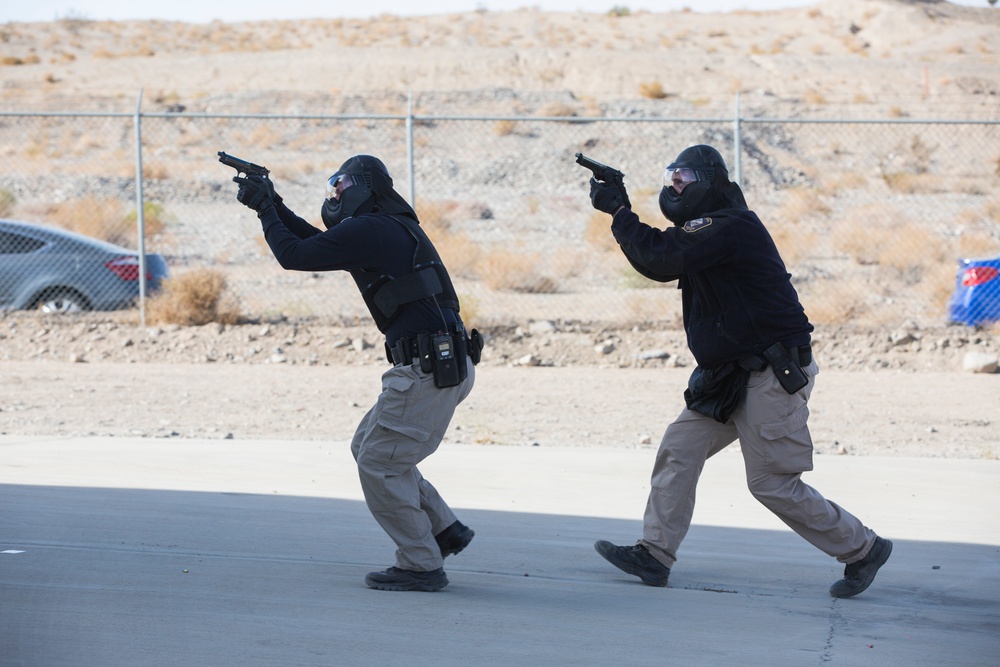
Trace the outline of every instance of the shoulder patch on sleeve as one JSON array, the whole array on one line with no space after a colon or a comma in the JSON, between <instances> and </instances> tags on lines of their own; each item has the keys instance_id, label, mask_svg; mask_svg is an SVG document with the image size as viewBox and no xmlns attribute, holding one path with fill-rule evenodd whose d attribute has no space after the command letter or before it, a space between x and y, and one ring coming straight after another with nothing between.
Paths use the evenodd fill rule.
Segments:
<instances>
[{"instance_id":1,"label":"shoulder patch on sleeve","mask_svg":"<svg viewBox=\"0 0 1000 667\"><path fill-rule=\"evenodd\" d=\"M712 218L708 217L698 218L693 220L687 221L683 227L683 231L690 233L698 231L712 224Z\"/></svg>"}]
</instances>

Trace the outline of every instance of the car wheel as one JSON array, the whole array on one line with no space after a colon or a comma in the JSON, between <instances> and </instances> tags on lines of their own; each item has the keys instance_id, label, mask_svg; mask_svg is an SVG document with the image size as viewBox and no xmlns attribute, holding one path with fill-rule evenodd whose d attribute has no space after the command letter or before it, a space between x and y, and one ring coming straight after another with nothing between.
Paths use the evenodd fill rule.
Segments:
<instances>
[{"instance_id":1,"label":"car wheel","mask_svg":"<svg viewBox=\"0 0 1000 667\"><path fill-rule=\"evenodd\" d=\"M75 292L69 291L62 291L46 295L39 299L37 305L37 309L45 313L53 314L58 313L72 313L87 310L88 306L86 301L82 296Z\"/></svg>"}]
</instances>

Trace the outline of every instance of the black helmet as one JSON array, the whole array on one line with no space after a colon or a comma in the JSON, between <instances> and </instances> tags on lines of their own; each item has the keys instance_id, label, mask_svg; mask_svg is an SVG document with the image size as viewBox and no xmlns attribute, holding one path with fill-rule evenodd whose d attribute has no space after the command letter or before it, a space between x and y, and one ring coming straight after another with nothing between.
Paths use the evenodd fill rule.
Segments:
<instances>
[{"instance_id":1,"label":"black helmet","mask_svg":"<svg viewBox=\"0 0 1000 667\"><path fill-rule=\"evenodd\" d=\"M694 170L700 179L713 183L717 169L721 168L722 174L728 181L728 172L721 154L713 147L706 145L696 145L683 150L672 163L666 169L671 172L678 169L686 168Z\"/></svg>"},{"instance_id":2,"label":"black helmet","mask_svg":"<svg viewBox=\"0 0 1000 667\"><path fill-rule=\"evenodd\" d=\"M370 155L357 155L347 160L327 181L327 196L322 208L322 219L328 229L348 218L370 212L380 211L408 215L416 219L416 214L406 201L393 189L393 181L384 163L379 159Z\"/></svg>"},{"instance_id":3,"label":"black helmet","mask_svg":"<svg viewBox=\"0 0 1000 667\"><path fill-rule=\"evenodd\" d=\"M373 169L380 171L389 182L391 188L391 180L384 165L379 159L364 154L349 159L327 180L327 195L322 210L322 219L327 228L332 227L345 219L354 216L364 205L368 210L373 192Z\"/></svg>"},{"instance_id":4,"label":"black helmet","mask_svg":"<svg viewBox=\"0 0 1000 667\"><path fill-rule=\"evenodd\" d=\"M665 217L676 225L680 225L714 211L726 208L746 208L746 203L738 186L729 181L727 168L721 154L713 147L706 145L697 145L685 149L667 167L664 176L664 184L659 199L660 208ZM671 175L678 170L691 170L689 176L691 180L680 193L672 186Z\"/></svg>"}]
</instances>

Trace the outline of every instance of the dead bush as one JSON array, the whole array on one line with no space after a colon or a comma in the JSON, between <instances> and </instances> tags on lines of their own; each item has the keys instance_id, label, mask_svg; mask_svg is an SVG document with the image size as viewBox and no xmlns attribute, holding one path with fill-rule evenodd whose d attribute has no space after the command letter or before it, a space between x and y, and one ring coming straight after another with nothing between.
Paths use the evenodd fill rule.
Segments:
<instances>
[{"instance_id":1,"label":"dead bush","mask_svg":"<svg viewBox=\"0 0 1000 667\"><path fill-rule=\"evenodd\" d=\"M822 198L819 191L814 188L803 186L797 186L784 190L783 203L777 214L778 219L795 222L828 214L831 209Z\"/></svg>"},{"instance_id":2,"label":"dead bush","mask_svg":"<svg viewBox=\"0 0 1000 667\"><path fill-rule=\"evenodd\" d=\"M16 203L16 197L13 193L6 189L0 189L0 217L8 217L12 212Z\"/></svg>"},{"instance_id":3,"label":"dead bush","mask_svg":"<svg viewBox=\"0 0 1000 667\"><path fill-rule=\"evenodd\" d=\"M846 287L842 282L835 280L825 280L812 283L800 291L800 299L810 321L815 324L825 325L840 324L847 322L856 322L868 315L871 310L862 297Z\"/></svg>"},{"instance_id":4,"label":"dead bush","mask_svg":"<svg viewBox=\"0 0 1000 667\"><path fill-rule=\"evenodd\" d=\"M662 84L658 81L640 83L639 90L641 96L650 99L663 99L669 96L668 94L663 88Z\"/></svg>"},{"instance_id":5,"label":"dead bush","mask_svg":"<svg viewBox=\"0 0 1000 667\"><path fill-rule=\"evenodd\" d=\"M46 208L45 215L53 224L87 236L130 248L137 248L136 211L125 213L125 205L119 200L89 195L81 199L57 203ZM151 236L162 233L165 228L167 215L161 204L154 202L147 202L144 206L144 224L146 236Z\"/></svg>"},{"instance_id":6,"label":"dead bush","mask_svg":"<svg viewBox=\"0 0 1000 667\"><path fill-rule=\"evenodd\" d=\"M223 324L237 324L243 319L233 300L227 293L227 281L222 273L213 269L195 269L170 278L164 281L160 291L150 299L147 308L148 318L151 323L197 326L215 322Z\"/></svg>"},{"instance_id":7,"label":"dead bush","mask_svg":"<svg viewBox=\"0 0 1000 667\"><path fill-rule=\"evenodd\" d=\"M587 219L584 234L584 241L601 251L606 252L618 251L618 244L610 231L611 217L604 213L596 210L591 213Z\"/></svg>"},{"instance_id":8,"label":"dead bush","mask_svg":"<svg viewBox=\"0 0 1000 667\"><path fill-rule=\"evenodd\" d=\"M454 219L458 206L454 201L431 201L418 204L418 217L421 226L432 241L446 267L453 276L474 277L481 254L481 248L465 234L454 230Z\"/></svg>"},{"instance_id":9,"label":"dead bush","mask_svg":"<svg viewBox=\"0 0 1000 667\"><path fill-rule=\"evenodd\" d=\"M854 259L858 264L865 265L877 264L883 245L893 233L890 228L891 221L902 214L894 208L874 205L853 208L846 212L840 220L834 221L832 227L837 230L833 237L834 244L837 249Z\"/></svg>"},{"instance_id":10,"label":"dead bush","mask_svg":"<svg viewBox=\"0 0 1000 667\"><path fill-rule=\"evenodd\" d=\"M541 268L545 263L540 253L527 253L510 250L494 250L484 256L480 263L479 272L485 284L493 290L533 293L554 293L558 291L558 286L553 278L542 273Z\"/></svg>"},{"instance_id":11,"label":"dead bush","mask_svg":"<svg viewBox=\"0 0 1000 667\"><path fill-rule=\"evenodd\" d=\"M514 134L517 125L516 121L508 119L501 119L503 120L496 121L494 125L494 133L499 136L506 136Z\"/></svg>"}]
</instances>

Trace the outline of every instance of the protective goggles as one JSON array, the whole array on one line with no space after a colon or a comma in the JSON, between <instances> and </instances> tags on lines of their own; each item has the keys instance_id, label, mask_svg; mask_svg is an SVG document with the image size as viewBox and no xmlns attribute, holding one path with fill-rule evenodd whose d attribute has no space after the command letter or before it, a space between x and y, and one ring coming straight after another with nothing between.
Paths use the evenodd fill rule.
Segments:
<instances>
[{"instance_id":1,"label":"protective goggles","mask_svg":"<svg viewBox=\"0 0 1000 667\"><path fill-rule=\"evenodd\" d=\"M328 179L326 187L326 198L339 200L340 194L345 190L355 184L354 177L348 174L335 174Z\"/></svg>"},{"instance_id":2,"label":"protective goggles","mask_svg":"<svg viewBox=\"0 0 1000 667\"><path fill-rule=\"evenodd\" d=\"M675 173L680 181L685 184L696 182L700 179L696 171L689 168L673 168L667 167L664 173L663 181L665 186L669 186L673 185L673 177Z\"/></svg>"}]
</instances>

